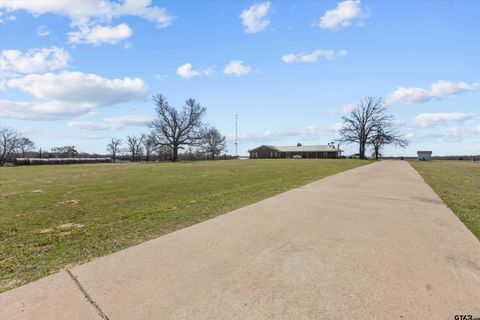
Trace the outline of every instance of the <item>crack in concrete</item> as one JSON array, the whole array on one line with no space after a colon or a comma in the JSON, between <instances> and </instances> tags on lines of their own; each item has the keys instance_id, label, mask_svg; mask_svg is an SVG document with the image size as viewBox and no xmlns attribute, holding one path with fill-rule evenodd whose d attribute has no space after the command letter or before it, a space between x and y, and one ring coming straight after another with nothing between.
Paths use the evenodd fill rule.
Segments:
<instances>
[{"instance_id":1,"label":"crack in concrete","mask_svg":"<svg viewBox=\"0 0 480 320\"><path fill-rule=\"evenodd\" d=\"M76 277L72 274L70 270L67 269L66 271L85 297L89 303L93 305L100 317L105 320L110 320L109 318L98 305L89 294Z\"/></svg>"}]
</instances>

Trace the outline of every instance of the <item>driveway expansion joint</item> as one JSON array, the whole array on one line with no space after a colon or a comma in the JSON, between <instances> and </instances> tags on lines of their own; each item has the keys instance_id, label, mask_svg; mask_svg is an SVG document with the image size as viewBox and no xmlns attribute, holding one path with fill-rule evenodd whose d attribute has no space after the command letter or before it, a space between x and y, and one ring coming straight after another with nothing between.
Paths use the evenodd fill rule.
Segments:
<instances>
[{"instance_id":1,"label":"driveway expansion joint","mask_svg":"<svg viewBox=\"0 0 480 320\"><path fill-rule=\"evenodd\" d=\"M107 320L111 320L103 311L78 280L77 277L74 276L68 268L66 271L75 284L79 289L82 293L86 299L96 310L98 314L102 319Z\"/></svg>"}]
</instances>

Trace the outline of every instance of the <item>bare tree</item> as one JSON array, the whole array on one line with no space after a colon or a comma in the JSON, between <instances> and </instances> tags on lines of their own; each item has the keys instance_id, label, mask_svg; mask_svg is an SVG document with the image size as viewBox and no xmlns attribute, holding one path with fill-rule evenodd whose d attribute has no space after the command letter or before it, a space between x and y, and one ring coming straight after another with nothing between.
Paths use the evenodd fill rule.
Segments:
<instances>
[{"instance_id":1,"label":"bare tree","mask_svg":"<svg viewBox=\"0 0 480 320\"><path fill-rule=\"evenodd\" d=\"M130 153L131 155L131 161L134 162L135 160L135 154L137 142L138 138L135 136L127 136L127 142L126 140L127 146L126 151Z\"/></svg>"},{"instance_id":2,"label":"bare tree","mask_svg":"<svg viewBox=\"0 0 480 320\"><path fill-rule=\"evenodd\" d=\"M21 137L18 141L18 146L16 147L20 150L21 154L21 157L24 158L28 152L33 151L35 148L35 144L29 139L25 137Z\"/></svg>"},{"instance_id":3,"label":"bare tree","mask_svg":"<svg viewBox=\"0 0 480 320\"><path fill-rule=\"evenodd\" d=\"M155 136L153 133L150 133L143 141L143 147L145 151L146 161L149 162L151 156L155 151L157 148L157 144Z\"/></svg>"},{"instance_id":4,"label":"bare tree","mask_svg":"<svg viewBox=\"0 0 480 320\"><path fill-rule=\"evenodd\" d=\"M139 136L128 136L127 139L127 149L128 151L131 155L131 161L134 162L139 161L140 156L142 152L142 143L145 138L145 134L143 134Z\"/></svg>"},{"instance_id":5,"label":"bare tree","mask_svg":"<svg viewBox=\"0 0 480 320\"><path fill-rule=\"evenodd\" d=\"M226 137L222 135L215 127L210 127L205 129L202 135L202 139L200 147L201 151L202 151L210 155L211 159L214 160L216 155L220 155L222 151L226 149Z\"/></svg>"},{"instance_id":6,"label":"bare tree","mask_svg":"<svg viewBox=\"0 0 480 320\"><path fill-rule=\"evenodd\" d=\"M146 136L145 134L141 134L138 139L138 142L135 148L135 152L136 160L137 162L142 160L141 159L143 154L143 149L142 144L143 146L143 142L146 138Z\"/></svg>"},{"instance_id":7,"label":"bare tree","mask_svg":"<svg viewBox=\"0 0 480 320\"><path fill-rule=\"evenodd\" d=\"M17 131L13 129L1 127L0 130L0 166L4 166L6 162L10 160L13 155L18 147L18 143L21 137Z\"/></svg>"},{"instance_id":8,"label":"bare tree","mask_svg":"<svg viewBox=\"0 0 480 320\"><path fill-rule=\"evenodd\" d=\"M156 118L151 124L158 145L168 147L172 152L171 162L178 161L178 151L186 146L198 145L201 139L202 119L206 112L206 108L202 106L193 99L188 99L183 107L180 111L169 105L164 96L157 95L153 97L156 107Z\"/></svg>"},{"instance_id":9,"label":"bare tree","mask_svg":"<svg viewBox=\"0 0 480 320\"><path fill-rule=\"evenodd\" d=\"M378 160L380 152L384 145L392 144L399 147L404 148L408 146L408 140L404 138L404 136L397 131L391 121L385 121L378 124L375 128L371 138L370 137L369 143L372 145L374 153L374 158Z\"/></svg>"},{"instance_id":10,"label":"bare tree","mask_svg":"<svg viewBox=\"0 0 480 320\"><path fill-rule=\"evenodd\" d=\"M122 143L122 139L112 138L110 142L107 146L107 151L111 153L112 155L112 160L115 164L116 160L116 157L117 153L119 150Z\"/></svg>"},{"instance_id":11,"label":"bare tree","mask_svg":"<svg viewBox=\"0 0 480 320\"><path fill-rule=\"evenodd\" d=\"M379 126L379 124L391 121L393 116L386 114L386 108L383 99L381 98L368 97L360 102L347 118L347 116L342 117L343 121L343 126L339 131L341 138L338 140L345 143L359 143L359 154L361 159L365 159L365 153L367 144L369 143L375 131Z\"/></svg>"}]
</instances>

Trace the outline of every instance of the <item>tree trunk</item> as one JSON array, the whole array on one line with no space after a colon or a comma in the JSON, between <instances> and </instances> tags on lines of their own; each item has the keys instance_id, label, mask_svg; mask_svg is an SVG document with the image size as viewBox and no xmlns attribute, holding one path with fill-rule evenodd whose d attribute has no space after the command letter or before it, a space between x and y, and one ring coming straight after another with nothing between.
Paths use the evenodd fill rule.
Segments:
<instances>
[{"instance_id":1,"label":"tree trunk","mask_svg":"<svg viewBox=\"0 0 480 320\"><path fill-rule=\"evenodd\" d=\"M211 156L211 160L215 160L215 153L212 152Z\"/></svg>"},{"instance_id":2,"label":"tree trunk","mask_svg":"<svg viewBox=\"0 0 480 320\"><path fill-rule=\"evenodd\" d=\"M174 146L173 149L173 151L172 162L176 162L178 159L178 146Z\"/></svg>"},{"instance_id":3,"label":"tree trunk","mask_svg":"<svg viewBox=\"0 0 480 320\"><path fill-rule=\"evenodd\" d=\"M365 144L364 142L360 142L359 158L361 159L365 159Z\"/></svg>"},{"instance_id":4,"label":"tree trunk","mask_svg":"<svg viewBox=\"0 0 480 320\"><path fill-rule=\"evenodd\" d=\"M375 160L378 160L379 156L379 146L374 146L375 156Z\"/></svg>"}]
</instances>

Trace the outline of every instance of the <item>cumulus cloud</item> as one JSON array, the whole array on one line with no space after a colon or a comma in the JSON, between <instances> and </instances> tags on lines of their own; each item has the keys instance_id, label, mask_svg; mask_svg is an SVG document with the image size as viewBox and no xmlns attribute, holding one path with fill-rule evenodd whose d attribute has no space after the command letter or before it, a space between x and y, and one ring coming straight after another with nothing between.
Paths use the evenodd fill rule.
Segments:
<instances>
[{"instance_id":1,"label":"cumulus cloud","mask_svg":"<svg viewBox=\"0 0 480 320\"><path fill-rule=\"evenodd\" d=\"M113 15L117 17L125 15L136 16L141 17L156 24L160 27L165 27L171 24L173 17L168 12L165 8L160 7L151 5L152 0L125 0L121 5L117 6L113 5Z\"/></svg>"},{"instance_id":2,"label":"cumulus cloud","mask_svg":"<svg viewBox=\"0 0 480 320\"><path fill-rule=\"evenodd\" d=\"M475 127L453 127L445 128L434 130L414 130L407 134L407 138L412 141L416 142L429 141L435 140L441 142L459 142L474 138L480 134L480 126Z\"/></svg>"},{"instance_id":3,"label":"cumulus cloud","mask_svg":"<svg viewBox=\"0 0 480 320\"><path fill-rule=\"evenodd\" d=\"M72 121L68 122L68 126L79 129L90 130L117 130L121 129L126 126L146 126L152 122L153 118L148 116L142 115L130 115L126 116L111 117L106 118L99 122L89 121Z\"/></svg>"},{"instance_id":4,"label":"cumulus cloud","mask_svg":"<svg viewBox=\"0 0 480 320\"><path fill-rule=\"evenodd\" d=\"M0 117L6 117L24 119L37 119L56 118L87 113L93 109L140 99L144 97L148 89L143 80L139 78L107 79L94 74L87 74L80 72L64 72L57 74L50 73L42 74L32 74L24 77L11 79L6 81L6 86L29 94L40 100L36 101L19 101L1 100L0 105Z\"/></svg>"},{"instance_id":5,"label":"cumulus cloud","mask_svg":"<svg viewBox=\"0 0 480 320\"><path fill-rule=\"evenodd\" d=\"M65 71L58 74L49 73L43 74L34 74L19 78L11 79L7 81L7 86L18 89L31 94L35 97L44 100L53 100L66 101L75 103L80 102L88 102L99 106L115 104L140 98L146 93L147 87L143 80L139 78L107 79L94 74L87 74L80 72L69 72Z\"/></svg>"},{"instance_id":6,"label":"cumulus cloud","mask_svg":"<svg viewBox=\"0 0 480 320\"><path fill-rule=\"evenodd\" d=\"M361 21L369 16L368 12L361 9L360 4L360 0L346 0L338 3L336 8L326 11L324 15L320 19L318 26L324 29L337 30L342 28L346 28L350 26L354 20Z\"/></svg>"},{"instance_id":7,"label":"cumulus cloud","mask_svg":"<svg viewBox=\"0 0 480 320\"><path fill-rule=\"evenodd\" d=\"M240 15L241 20L244 27L244 31L247 33L256 33L261 31L265 29L270 23L269 13L270 9L270 2L264 2L262 3L258 3L253 5L247 9L244 10Z\"/></svg>"},{"instance_id":8,"label":"cumulus cloud","mask_svg":"<svg viewBox=\"0 0 480 320\"><path fill-rule=\"evenodd\" d=\"M292 53L282 56L282 60L286 63L299 63L297 62L315 63L319 58L323 57L328 60L333 60L339 57L347 56L348 51L343 49L338 51L330 50L317 50L309 54L300 53L296 54Z\"/></svg>"},{"instance_id":9,"label":"cumulus cloud","mask_svg":"<svg viewBox=\"0 0 480 320\"><path fill-rule=\"evenodd\" d=\"M128 38L132 33L129 27L125 24L120 24L114 27L110 25L112 19L124 16L136 16L152 22L156 24L160 27L165 27L171 24L173 17L169 14L165 8L152 5L150 0L128 0L118 1L106 0L102 1L94 0L70 1L62 0L35 1L30 0L2 0L0 3L0 10L11 12L19 10L23 10L35 15L50 13L69 17L71 26L77 30L69 33L68 36L71 43L92 43L96 44L105 43L116 43L123 39Z\"/></svg>"},{"instance_id":10,"label":"cumulus cloud","mask_svg":"<svg viewBox=\"0 0 480 320\"><path fill-rule=\"evenodd\" d=\"M417 115L413 121L413 125L417 127L424 128L431 127L435 125L444 123L453 122L464 121L469 120L475 117L476 113L465 113L454 112L450 113L425 113Z\"/></svg>"},{"instance_id":11,"label":"cumulus cloud","mask_svg":"<svg viewBox=\"0 0 480 320\"><path fill-rule=\"evenodd\" d=\"M250 67L243 64L243 61L239 60L234 60L227 64L224 69L224 73L230 75L234 75L239 76L246 75L253 72L253 68Z\"/></svg>"},{"instance_id":12,"label":"cumulus cloud","mask_svg":"<svg viewBox=\"0 0 480 320\"><path fill-rule=\"evenodd\" d=\"M155 23L161 27L165 27L171 24L173 17L169 15L166 9L161 7L151 5L152 0L127 0L119 1L103 0L105 1L91 0L74 1L58 0L38 1L30 0L2 0L0 3L0 9L4 9L8 12L12 11L23 10L35 15L50 13L61 15L68 16L74 24L86 19L96 19L106 21L123 16L135 16L140 17Z\"/></svg>"},{"instance_id":13,"label":"cumulus cloud","mask_svg":"<svg viewBox=\"0 0 480 320\"><path fill-rule=\"evenodd\" d=\"M404 103L413 103L426 102L436 98L442 98L455 95L469 91L480 89L480 83L473 83L459 82L455 83L448 81L441 80L432 84L429 89L414 87L404 88L406 87L399 87L389 94L385 104L390 105Z\"/></svg>"},{"instance_id":14,"label":"cumulus cloud","mask_svg":"<svg viewBox=\"0 0 480 320\"><path fill-rule=\"evenodd\" d=\"M64 49L53 46L49 48L39 48L29 49L28 51L24 52L17 50L2 50L0 53L0 72L5 75L18 73L22 74L46 72L67 67L70 60L70 55Z\"/></svg>"},{"instance_id":15,"label":"cumulus cloud","mask_svg":"<svg viewBox=\"0 0 480 320\"><path fill-rule=\"evenodd\" d=\"M132 30L130 28L127 24L122 23L116 26L95 26L91 27L87 26L81 26L78 31L68 32L68 41L71 43L87 43L97 45L104 43L114 44L129 38L132 34Z\"/></svg>"},{"instance_id":16,"label":"cumulus cloud","mask_svg":"<svg viewBox=\"0 0 480 320\"><path fill-rule=\"evenodd\" d=\"M194 70L192 64L188 63L186 63L181 66L177 68L176 72L180 77L189 79L190 78L202 76L209 76L213 74L213 72L214 72L212 68L208 68L203 70Z\"/></svg>"},{"instance_id":17,"label":"cumulus cloud","mask_svg":"<svg viewBox=\"0 0 480 320\"><path fill-rule=\"evenodd\" d=\"M65 117L82 114L87 112L93 108L91 104L74 104L61 101L24 101L0 100L0 117L5 118L10 118L30 120L48 120Z\"/></svg>"}]
</instances>

